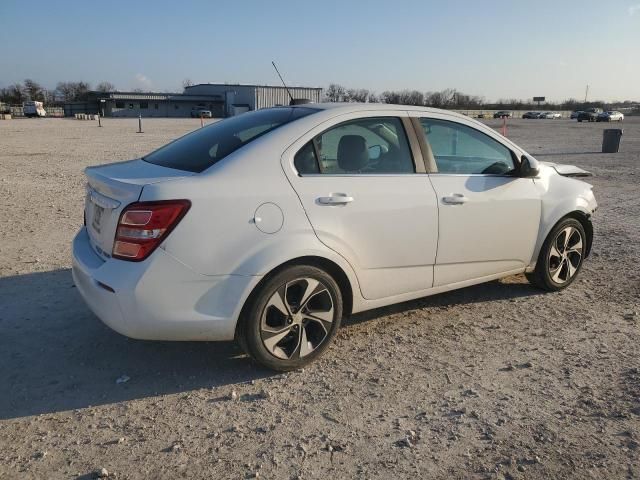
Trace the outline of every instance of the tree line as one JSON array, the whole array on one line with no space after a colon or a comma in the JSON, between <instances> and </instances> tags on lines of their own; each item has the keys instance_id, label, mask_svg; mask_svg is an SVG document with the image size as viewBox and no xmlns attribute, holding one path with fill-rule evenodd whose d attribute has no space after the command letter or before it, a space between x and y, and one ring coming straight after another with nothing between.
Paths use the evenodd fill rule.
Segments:
<instances>
[{"instance_id":1,"label":"tree line","mask_svg":"<svg viewBox=\"0 0 640 480\"><path fill-rule=\"evenodd\" d=\"M332 82L325 91L324 101L334 102L384 103L406 105L424 106L447 109L468 110L486 109L491 110L534 110L542 108L546 110L578 110L592 107L615 108L637 105L638 102L628 101L612 103L597 101L584 102L574 99L569 99L562 102L547 102L540 106L532 101L517 99L501 99L496 102L488 102L481 96L466 94L455 89L450 88L439 91L424 92L417 90L384 91L379 94L364 88L348 88ZM28 79L0 89L0 103L19 105L28 100L42 101L47 104L88 101L89 91L110 92L116 91L115 85L108 81L99 82L93 89L90 83L82 81L59 81L54 89L47 89L35 80ZM183 88L192 84L190 79L184 79ZM143 92L140 88L133 92Z\"/></svg>"},{"instance_id":2,"label":"tree line","mask_svg":"<svg viewBox=\"0 0 640 480\"><path fill-rule=\"evenodd\" d=\"M4 103L17 105L30 100L43 102L47 104L88 100L90 91L110 92L116 90L115 85L107 81L100 82L93 89L90 83L82 81L66 81L58 82L54 89L48 89L33 79L26 79L22 82L18 82L6 87L0 88L0 102Z\"/></svg>"},{"instance_id":3,"label":"tree line","mask_svg":"<svg viewBox=\"0 0 640 480\"><path fill-rule=\"evenodd\" d=\"M598 100L588 101L581 101L574 99L570 99L560 102L545 102L540 106L531 100L513 99L500 99L496 102L488 102L481 96L467 94L451 88L440 91L423 92L416 90L385 91L380 94L361 88L347 88L338 84L330 84L325 91L325 101L334 102L382 103L431 107L447 109L468 110L534 110L538 109L553 110L576 110L597 107L607 108L638 105L637 101L628 101L611 103Z\"/></svg>"}]
</instances>

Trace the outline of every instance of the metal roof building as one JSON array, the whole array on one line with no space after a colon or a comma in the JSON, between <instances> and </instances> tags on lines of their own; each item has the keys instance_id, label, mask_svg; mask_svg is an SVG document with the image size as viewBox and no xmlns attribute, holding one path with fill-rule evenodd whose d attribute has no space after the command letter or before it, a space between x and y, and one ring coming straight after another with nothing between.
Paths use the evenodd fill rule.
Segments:
<instances>
[{"instance_id":1,"label":"metal roof building","mask_svg":"<svg viewBox=\"0 0 640 480\"><path fill-rule=\"evenodd\" d=\"M71 116L75 113L100 113L104 116L115 117L185 117L192 116L194 109L203 108L211 111L213 117L218 118L232 116L248 111L280 105L289 105L290 99L287 90L281 86L230 84L199 84L186 87L183 93L137 92L90 92L87 101L65 104L65 115ZM322 88L296 87L288 87L294 99L305 99L319 104L322 94Z\"/></svg>"},{"instance_id":2,"label":"metal roof building","mask_svg":"<svg viewBox=\"0 0 640 480\"><path fill-rule=\"evenodd\" d=\"M207 83L185 87L184 96L197 95L218 95L224 98L226 116L231 116L245 111L271 107L279 105L288 105L291 99L284 86L241 84L229 84ZM293 98L298 99L306 99L315 103L319 103L322 95L322 88L293 86L288 88Z\"/></svg>"}]
</instances>

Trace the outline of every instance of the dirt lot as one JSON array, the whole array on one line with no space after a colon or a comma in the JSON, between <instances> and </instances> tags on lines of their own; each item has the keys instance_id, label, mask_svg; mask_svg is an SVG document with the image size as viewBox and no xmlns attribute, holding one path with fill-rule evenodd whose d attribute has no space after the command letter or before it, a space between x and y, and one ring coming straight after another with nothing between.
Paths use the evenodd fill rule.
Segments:
<instances>
[{"instance_id":1,"label":"dirt lot","mask_svg":"<svg viewBox=\"0 0 640 480\"><path fill-rule=\"evenodd\" d=\"M625 121L622 152L600 155L601 130L608 125L546 120L512 120L507 134L541 160L575 164L592 171L599 208L595 219L596 241L580 278L565 292L550 294L533 289L519 276L359 315L346 321L334 345L323 359L302 371L278 375L252 365L233 344L140 342L129 340L107 329L88 311L72 284L70 269L70 241L82 222L84 166L132 158L200 125L198 120L148 120L141 135L134 120L105 120L101 129L94 122L56 119L0 121L0 478L91 478L96 470L107 469L110 478L340 478L575 478L640 478L640 271L640 117Z\"/></svg>"}]
</instances>

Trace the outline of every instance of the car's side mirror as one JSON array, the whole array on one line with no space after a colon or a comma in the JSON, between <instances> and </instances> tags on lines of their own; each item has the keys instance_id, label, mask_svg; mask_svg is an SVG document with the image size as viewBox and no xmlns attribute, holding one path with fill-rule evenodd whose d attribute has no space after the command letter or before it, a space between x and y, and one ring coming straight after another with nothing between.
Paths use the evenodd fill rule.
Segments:
<instances>
[{"instance_id":1,"label":"car's side mirror","mask_svg":"<svg viewBox=\"0 0 640 480\"><path fill-rule=\"evenodd\" d=\"M521 158L519 172L519 176L525 178L536 177L540 173L539 164L536 160L531 157L524 155Z\"/></svg>"}]
</instances>

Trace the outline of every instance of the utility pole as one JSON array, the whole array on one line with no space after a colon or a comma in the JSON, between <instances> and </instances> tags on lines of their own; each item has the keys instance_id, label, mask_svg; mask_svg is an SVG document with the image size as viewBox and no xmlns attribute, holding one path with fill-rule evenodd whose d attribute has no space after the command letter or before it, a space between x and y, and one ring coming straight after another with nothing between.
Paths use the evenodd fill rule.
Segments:
<instances>
[{"instance_id":1,"label":"utility pole","mask_svg":"<svg viewBox=\"0 0 640 480\"><path fill-rule=\"evenodd\" d=\"M589 85L587 83L586 89L584 103L588 102L587 101L588 93L589 89Z\"/></svg>"}]
</instances>

